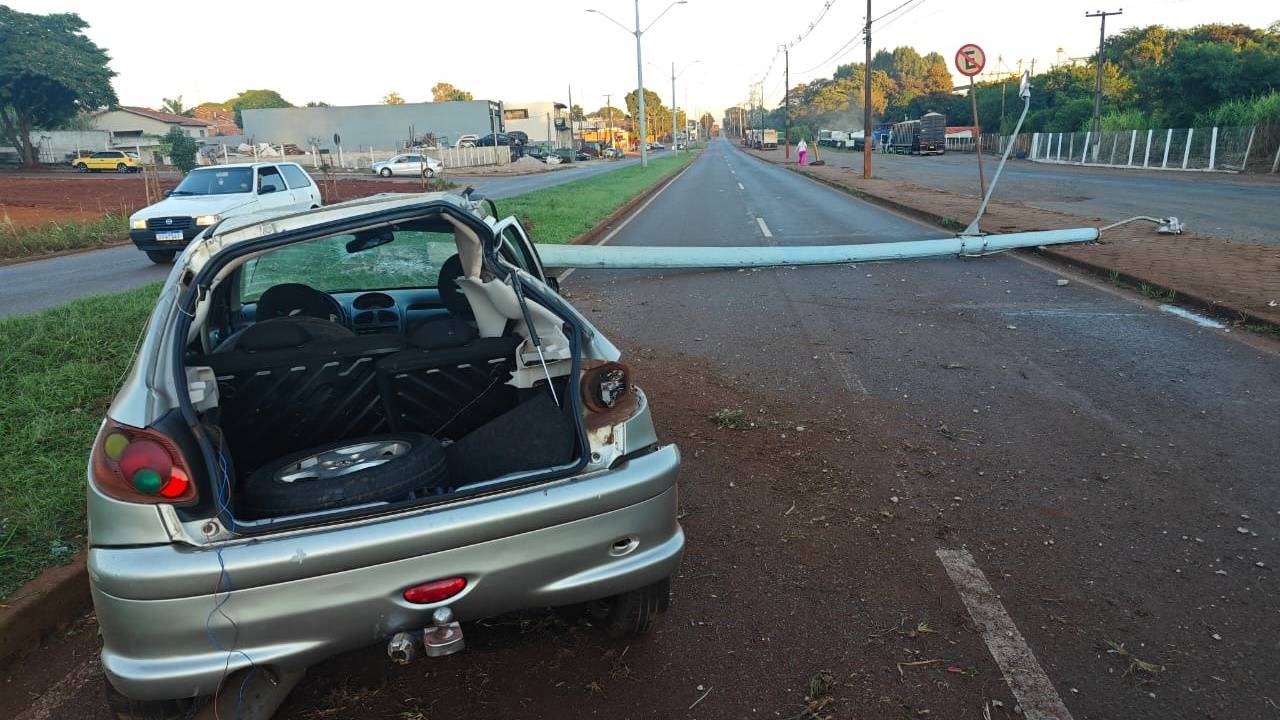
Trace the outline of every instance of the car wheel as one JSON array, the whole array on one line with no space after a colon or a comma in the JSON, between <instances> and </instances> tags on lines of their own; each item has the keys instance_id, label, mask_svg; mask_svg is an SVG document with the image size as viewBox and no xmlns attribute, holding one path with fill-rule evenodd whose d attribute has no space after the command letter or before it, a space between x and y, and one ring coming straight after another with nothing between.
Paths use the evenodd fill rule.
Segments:
<instances>
[{"instance_id":1,"label":"car wheel","mask_svg":"<svg viewBox=\"0 0 1280 720\"><path fill-rule=\"evenodd\" d=\"M399 500L416 491L444 486L448 474L445 452L439 441L430 436L416 433L396 433L339 441L282 457L259 468L245 481L240 498L244 512L256 517L269 517L339 508L362 503Z\"/></svg>"},{"instance_id":2,"label":"car wheel","mask_svg":"<svg viewBox=\"0 0 1280 720\"><path fill-rule=\"evenodd\" d=\"M129 167L124 163L118 163L116 167L116 171L121 174L129 172Z\"/></svg>"},{"instance_id":3,"label":"car wheel","mask_svg":"<svg viewBox=\"0 0 1280 720\"><path fill-rule=\"evenodd\" d=\"M141 701L128 698L118 692L108 681L103 679L107 704L112 716L120 720L191 720L207 702L208 698L156 701Z\"/></svg>"},{"instance_id":4,"label":"car wheel","mask_svg":"<svg viewBox=\"0 0 1280 720\"><path fill-rule=\"evenodd\" d=\"M81 173L87 173L88 169L87 165L83 163L76 163L75 168L76 172Z\"/></svg>"},{"instance_id":5,"label":"car wheel","mask_svg":"<svg viewBox=\"0 0 1280 720\"><path fill-rule=\"evenodd\" d=\"M426 168L424 173L427 178L435 178L435 171L429 167Z\"/></svg>"},{"instance_id":6,"label":"car wheel","mask_svg":"<svg viewBox=\"0 0 1280 720\"><path fill-rule=\"evenodd\" d=\"M379 171L379 175L383 177L392 177L392 172L389 167L384 167Z\"/></svg>"},{"instance_id":7,"label":"car wheel","mask_svg":"<svg viewBox=\"0 0 1280 720\"><path fill-rule=\"evenodd\" d=\"M605 620L605 630L609 637L616 639L644 635L653 627L659 616L667 610L670 598L670 578L665 578L655 583L614 597Z\"/></svg>"},{"instance_id":8,"label":"car wheel","mask_svg":"<svg viewBox=\"0 0 1280 720\"><path fill-rule=\"evenodd\" d=\"M154 264L172 264L176 258L177 251L173 250L162 250L158 251L146 251L147 256Z\"/></svg>"}]
</instances>

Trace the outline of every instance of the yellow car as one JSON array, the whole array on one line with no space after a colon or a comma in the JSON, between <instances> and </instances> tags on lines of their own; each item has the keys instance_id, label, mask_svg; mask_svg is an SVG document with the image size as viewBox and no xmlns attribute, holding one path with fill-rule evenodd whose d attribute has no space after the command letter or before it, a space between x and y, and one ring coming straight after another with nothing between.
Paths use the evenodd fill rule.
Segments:
<instances>
[{"instance_id":1,"label":"yellow car","mask_svg":"<svg viewBox=\"0 0 1280 720\"><path fill-rule=\"evenodd\" d=\"M76 158L72 163L77 172L104 171L115 171L120 173L137 172L142 166L137 156L129 152L112 150L95 152L85 157Z\"/></svg>"}]
</instances>

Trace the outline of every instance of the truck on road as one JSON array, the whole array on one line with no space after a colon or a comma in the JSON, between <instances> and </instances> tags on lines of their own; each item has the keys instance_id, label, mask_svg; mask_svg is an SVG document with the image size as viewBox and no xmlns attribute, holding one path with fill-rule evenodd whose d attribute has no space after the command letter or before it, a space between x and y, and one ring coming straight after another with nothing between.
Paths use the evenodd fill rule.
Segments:
<instances>
[{"instance_id":1,"label":"truck on road","mask_svg":"<svg viewBox=\"0 0 1280 720\"><path fill-rule=\"evenodd\" d=\"M776 130L772 129L764 129L758 132L761 133L758 147L763 150L776 149L778 146L778 135Z\"/></svg>"}]
</instances>

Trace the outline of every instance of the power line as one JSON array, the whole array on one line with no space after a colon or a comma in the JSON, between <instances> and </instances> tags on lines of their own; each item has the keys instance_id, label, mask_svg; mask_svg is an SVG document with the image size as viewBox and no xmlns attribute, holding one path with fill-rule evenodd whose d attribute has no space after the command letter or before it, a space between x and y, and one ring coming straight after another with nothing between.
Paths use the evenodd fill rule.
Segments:
<instances>
[{"instance_id":1,"label":"power line","mask_svg":"<svg viewBox=\"0 0 1280 720\"><path fill-rule=\"evenodd\" d=\"M759 80L763 83L767 79L776 65L776 61L781 54L785 52L784 48L790 49L795 47L806 39L818 26L826 16L831 8L838 0L826 0L823 4L822 9L814 20L808 24L807 28L791 42L778 47L771 59L769 64L766 70Z\"/></svg>"}]
</instances>

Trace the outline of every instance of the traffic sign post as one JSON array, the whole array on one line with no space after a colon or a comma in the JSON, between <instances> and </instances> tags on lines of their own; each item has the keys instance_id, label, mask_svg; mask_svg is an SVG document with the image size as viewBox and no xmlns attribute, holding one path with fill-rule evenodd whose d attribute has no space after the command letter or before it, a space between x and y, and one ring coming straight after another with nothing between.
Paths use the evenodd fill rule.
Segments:
<instances>
[{"instance_id":1,"label":"traffic sign post","mask_svg":"<svg viewBox=\"0 0 1280 720\"><path fill-rule=\"evenodd\" d=\"M985 181L983 167L981 147L981 132L977 106L974 82L973 78L982 71L985 65L986 56L984 51L975 44L970 43L962 46L955 55L955 65L958 71L969 78L970 94L972 107L975 142L975 153L977 157L980 185L980 197L985 197Z\"/></svg>"}]
</instances>

